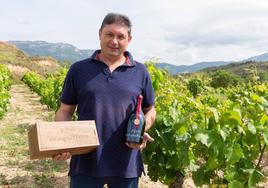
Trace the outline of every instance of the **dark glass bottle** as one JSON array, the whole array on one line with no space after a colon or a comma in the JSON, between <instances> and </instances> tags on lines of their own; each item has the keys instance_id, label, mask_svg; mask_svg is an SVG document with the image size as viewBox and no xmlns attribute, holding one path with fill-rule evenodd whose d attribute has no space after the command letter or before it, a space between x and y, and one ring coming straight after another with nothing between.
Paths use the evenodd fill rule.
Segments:
<instances>
[{"instance_id":1,"label":"dark glass bottle","mask_svg":"<svg viewBox=\"0 0 268 188\"><path fill-rule=\"evenodd\" d=\"M126 141L129 142L138 143L142 143L145 126L145 119L144 115L142 111L142 102L143 98L142 95L139 95L137 100L137 104L135 112L132 113L129 118L128 123L126 138Z\"/></svg>"}]
</instances>

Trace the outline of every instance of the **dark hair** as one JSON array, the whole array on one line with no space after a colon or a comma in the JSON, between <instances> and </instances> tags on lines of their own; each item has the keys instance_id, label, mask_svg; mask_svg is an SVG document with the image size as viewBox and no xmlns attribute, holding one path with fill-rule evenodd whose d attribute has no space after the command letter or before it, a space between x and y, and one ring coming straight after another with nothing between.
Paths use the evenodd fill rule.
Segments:
<instances>
[{"instance_id":1,"label":"dark hair","mask_svg":"<svg viewBox=\"0 0 268 188\"><path fill-rule=\"evenodd\" d=\"M126 26L128 29L128 33L130 37L131 33L131 23L130 19L126 16L121 14L113 13L108 13L103 20L103 22L102 22L100 30L101 30L105 27L104 26L116 23L117 24L121 24L119 25Z\"/></svg>"}]
</instances>

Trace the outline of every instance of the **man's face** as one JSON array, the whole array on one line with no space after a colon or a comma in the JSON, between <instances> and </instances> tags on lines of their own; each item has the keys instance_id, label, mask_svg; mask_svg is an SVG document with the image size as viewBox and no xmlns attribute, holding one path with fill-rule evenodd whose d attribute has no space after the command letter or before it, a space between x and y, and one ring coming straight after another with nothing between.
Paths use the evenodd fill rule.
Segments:
<instances>
[{"instance_id":1,"label":"man's face","mask_svg":"<svg viewBox=\"0 0 268 188\"><path fill-rule=\"evenodd\" d=\"M111 24L103 27L103 29L99 31L100 44L101 48L101 53L104 53L104 55L112 57L119 57L123 55L128 45L131 40L131 36L129 36L128 32L128 28L125 26L124 26L117 24Z\"/></svg>"}]
</instances>

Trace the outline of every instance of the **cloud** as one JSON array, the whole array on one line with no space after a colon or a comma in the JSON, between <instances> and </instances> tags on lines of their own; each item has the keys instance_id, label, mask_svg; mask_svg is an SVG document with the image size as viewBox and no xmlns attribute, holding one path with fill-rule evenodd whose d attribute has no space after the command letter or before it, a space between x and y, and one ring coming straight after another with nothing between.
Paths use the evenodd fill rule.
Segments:
<instances>
[{"instance_id":1,"label":"cloud","mask_svg":"<svg viewBox=\"0 0 268 188\"><path fill-rule=\"evenodd\" d=\"M263 6L259 4L254 4L245 2L242 6L235 3L225 3L218 4L213 4L213 3L205 5L202 8L196 9L195 16L191 18L188 18L186 22L178 20L178 24L166 25L168 32L165 38L169 47L165 51L174 59L173 63L180 64L180 63L191 64L201 61L212 60L239 60L254 54L254 53L267 51L268 37L268 24L266 20L268 16L268 9L267 5Z\"/></svg>"},{"instance_id":2,"label":"cloud","mask_svg":"<svg viewBox=\"0 0 268 188\"><path fill-rule=\"evenodd\" d=\"M107 0L100 1L96 0L89 1L85 0L60 0L34 1L32 0L24 1L15 0L2 3L2 8L0 14L1 31L0 32L0 40L45 40L49 42L63 42L73 44L79 48L87 48L94 49L99 47L98 32L103 17L109 12L117 12L125 14L129 16L133 23L133 40L129 48L137 60L143 61L147 58L154 57L158 57L162 61L175 64L190 64L202 61L213 60L237 60L268 51L268 4L266 0L260 0L256 1L248 0L205 0L201 1L191 0L184 1L180 0L150 0L144 1L140 0L123 2L118 0L111 1Z\"/></svg>"}]
</instances>

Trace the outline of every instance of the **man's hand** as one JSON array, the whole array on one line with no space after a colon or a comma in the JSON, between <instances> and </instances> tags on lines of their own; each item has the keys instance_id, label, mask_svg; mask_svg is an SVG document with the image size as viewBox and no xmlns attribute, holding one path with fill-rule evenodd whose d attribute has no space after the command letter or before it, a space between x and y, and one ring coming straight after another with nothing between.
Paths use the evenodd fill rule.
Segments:
<instances>
[{"instance_id":1,"label":"man's hand","mask_svg":"<svg viewBox=\"0 0 268 188\"><path fill-rule=\"evenodd\" d=\"M53 156L52 158L54 161L65 160L69 159L71 156L72 155L68 152L63 152L65 153L58 154Z\"/></svg>"},{"instance_id":2,"label":"man's hand","mask_svg":"<svg viewBox=\"0 0 268 188\"><path fill-rule=\"evenodd\" d=\"M141 144L136 143L132 143L126 142L126 145L131 148L134 149L136 149L143 150L146 146L147 141L152 142L155 140L147 133L144 133L143 138L143 140Z\"/></svg>"}]
</instances>

